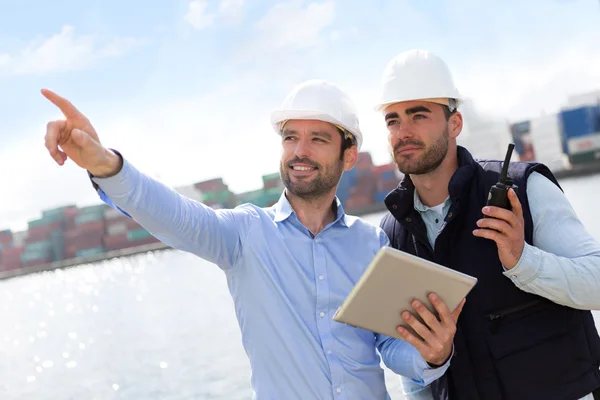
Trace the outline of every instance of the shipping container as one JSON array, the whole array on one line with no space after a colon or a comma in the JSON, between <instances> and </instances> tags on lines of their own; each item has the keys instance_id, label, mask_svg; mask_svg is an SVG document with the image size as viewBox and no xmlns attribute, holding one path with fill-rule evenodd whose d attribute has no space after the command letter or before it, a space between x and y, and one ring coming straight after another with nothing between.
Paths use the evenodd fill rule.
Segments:
<instances>
[{"instance_id":1,"label":"shipping container","mask_svg":"<svg viewBox=\"0 0 600 400\"><path fill-rule=\"evenodd\" d=\"M51 256L53 261L58 261L64 258L64 233L60 231L56 231L51 233L50 237L51 249Z\"/></svg>"},{"instance_id":2,"label":"shipping container","mask_svg":"<svg viewBox=\"0 0 600 400\"><path fill-rule=\"evenodd\" d=\"M595 150L569 155L568 159L570 163L574 166L579 164L583 164L591 162L595 162L600 161L600 148Z\"/></svg>"},{"instance_id":3,"label":"shipping container","mask_svg":"<svg viewBox=\"0 0 600 400\"><path fill-rule=\"evenodd\" d=\"M106 230L106 234L109 236L113 236L127 233L128 229L127 223L124 221L117 221L119 222L107 223Z\"/></svg>"},{"instance_id":4,"label":"shipping container","mask_svg":"<svg viewBox=\"0 0 600 400\"><path fill-rule=\"evenodd\" d=\"M63 217L73 210L77 210L77 209L76 205L72 204L71 205L67 205L45 210L42 211L42 217L57 217L61 218Z\"/></svg>"},{"instance_id":5,"label":"shipping container","mask_svg":"<svg viewBox=\"0 0 600 400\"><path fill-rule=\"evenodd\" d=\"M64 227L63 223L61 221L57 221L44 225L36 226L28 229L26 238L25 243L37 242L37 241L49 239L52 232L58 231L62 231Z\"/></svg>"},{"instance_id":6,"label":"shipping container","mask_svg":"<svg viewBox=\"0 0 600 400\"><path fill-rule=\"evenodd\" d=\"M350 213L356 210L369 206L373 204L373 196L372 192L367 194L357 194L349 197L344 208Z\"/></svg>"},{"instance_id":7,"label":"shipping container","mask_svg":"<svg viewBox=\"0 0 600 400\"><path fill-rule=\"evenodd\" d=\"M533 144L531 133L531 121L528 120L512 124L510 127L513 142L515 145L514 150L517 154L520 161L533 161L535 158L535 150Z\"/></svg>"},{"instance_id":8,"label":"shipping container","mask_svg":"<svg viewBox=\"0 0 600 400\"><path fill-rule=\"evenodd\" d=\"M194 187L202 192L206 192L217 191L223 190L227 188L222 179L223 178L215 178L213 179L201 182L196 183L195 182Z\"/></svg>"},{"instance_id":9,"label":"shipping container","mask_svg":"<svg viewBox=\"0 0 600 400\"><path fill-rule=\"evenodd\" d=\"M563 136L566 141L570 139L600 132L600 106L589 106L566 110L564 110L559 113L562 129Z\"/></svg>"},{"instance_id":10,"label":"shipping container","mask_svg":"<svg viewBox=\"0 0 600 400\"><path fill-rule=\"evenodd\" d=\"M87 224L87 223L99 221L104 221L104 210L101 210L103 211L92 213L94 212L82 213L78 214L75 218L74 221L76 226L83 225Z\"/></svg>"},{"instance_id":11,"label":"shipping container","mask_svg":"<svg viewBox=\"0 0 600 400\"><path fill-rule=\"evenodd\" d=\"M561 128L558 114L547 115L531 120L531 135L535 156L535 161L542 163L549 167L552 171L563 170L566 166L566 158L563 148Z\"/></svg>"},{"instance_id":12,"label":"shipping container","mask_svg":"<svg viewBox=\"0 0 600 400\"><path fill-rule=\"evenodd\" d=\"M104 246L97 246L95 247L85 248L77 250L75 254L75 257L86 257L92 255L102 254L106 252Z\"/></svg>"},{"instance_id":13,"label":"shipping container","mask_svg":"<svg viewBox=\"0 0 600 400\"><path fill-rule=\"evenodd\" d=\"M80 208L79 209L78 215L85 214L104 215L104 213L109 207L109 206L103 203L101 204L87 206Z\"/></svg>"},{"instance_id":14,"label":"shipping container","mask_svg":"<svg viewBox=\"0 0 600 400\"><path fill-rule=\"evenodd\" d=\"M355 167L358 170L370 170L373 166L372 158L369 152L359 152L357 161Z\"/></svg>"},{"instance_id":15,"label":"shipping container","mask_svg":"<svg viewBox=\"0 0 600 400\"><path fill-rule=\"evenodd\" d=\"M216 202L225 203L229 202L232 198L233 197L233 193L228 189L227 189L222 190L209 192L203 192L203 201L206 202L210 202L212 201Z\"/></svg>"},{"instance_id":16,"label":"shipping container","mask_svg":"<svg viewBox=\"0 0 600 400\"><path fill-rule=\"evenodd\" d=\"M390 192L385 190L383 191L377 191L375 194L374 198L374 202L377 203L383 204L385 199Z\"/></svg>"},{"instance_id":17,"label":"shipping container","mask_svg":"<svg viewBox=\"0 0 600 400\"><path fill-rule=\"evenodd\" d=\"M144 229L135 229L137 230L128 231L127 234L127 239L130 241L134 241L147 238L147 237L152 236L150 232Z\"/></svg>"},{"instance_id":18,"label":"shipping container","mask_svg":"<svg viewBox=\"0 0 600 400\"><path fill-rule=\"evenodd\" d=\"M275 173L267 174L262 176L262 179L263 183L274 181L278 181L282 179L281 178L279 171Z\"/></svg>"},{"instance_id":19,"label":"shipping container","mask_svg":"<svg viewBox=\"0 0 600 400\"><path fill-rule=\"evenodd\" d=\"M34 259L27 261L23 262L23 260L20 265L21 268L25 268L37 266L43 266L52 263L52 260L49 258L40 258L38 259Z\"/></svg>"},{"instance_id":20,"label":"shipping container","mask_svg":"<svg viewBox=\"0 0 600 400\"><path fill-rule=\"evenodd\" d=\"M122 217L126 217L125 215L118 210L112 207L108 207L104 212L104 219L106 220L110 220Z\"/></svg>"},{"instance_id":21,"label":"shipping container","mask_svg":"<svg viewBox=\"0 0 600 400\"><path fill-rule=\"evenodd\" d=\"M576 154L593 152L599 150L600 150L600 131L599 133L593 134L577 137L570 138L567 143L568 151L568 155L576 155Z\"/></svg>"},{"instance_id":22,"label":"shipping container","mask_svg":"<svg viewBox=\"0 0 600 400\"><path fill-rule=\"evenodd\" d=\"M32 220L28 222L28 229L31 229L37 227L45 226L54 223L59 222L63 220L63 215L50 215L50 216L39 218L41 219Z\"/></svg>"},{"instance_id":23,"label":"shipping container","mask_svg":"<svg viewBox=\"0 0 600 400\"><path fill-rule=\"evenodd\" d=\"M398 169L397 165L394 163L387 163L389 164L384 164L376 166L373 167L373 173L376 175L380 175L384 173L391 172L395 175Z\"/></svg>"}]
</instances>

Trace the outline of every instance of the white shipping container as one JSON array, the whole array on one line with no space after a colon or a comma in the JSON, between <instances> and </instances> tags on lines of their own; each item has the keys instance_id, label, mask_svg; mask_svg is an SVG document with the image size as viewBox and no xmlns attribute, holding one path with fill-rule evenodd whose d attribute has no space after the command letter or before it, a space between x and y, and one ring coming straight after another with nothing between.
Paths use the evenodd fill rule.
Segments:
<instances>
[{"instance_id":1,"label":"white shipping container","mask_svg":"<svg viewBox=\"0 0 600 400\"><path fill-rule=\"evenodd\" d=\"M563 152L561 129L559 118L557 114L553 114L530 120L530 133L535 156L535 160L546 165L552 170L558 170L566 168L566 158Z\"/></svg>"},{"instance_id":2,"label":"white shipping container","mask_svg":"<svg viewBox=\"0 0 600 400\"><path fill-rule=\"evenodd\" d=\"M474 158L481 159L504 160L508 146L511 139L510 126L505 122L490 122L470 125L466 124L465 128L457 138L457 143L463 147L467 148ZM513 161L516 155L513 152Z\"/></svg>"},{"instance_id":3,"label":"white shipping container","mask_svg":"<svg viewBox=\"0 0 600 400\"><path fill-rule=\"evenodd\" d=\"M128 230L126 222L116 222L114 223L108 224L106 230L108 235L111 236L123 234L127 232Z\"/></svg>"},{"instance_id":4,"label":"white shipping container","mask_svg":"<svg viewBox=\"0 0 600 400\"><path fill-rule=\"evenodd\" d=\"M594 133L586 136L573 138L569 139L567 143L568 147L569 155L577 154L587 152L594 150L600 150L600 133Z\"/></svg>"},{"instance_id":5,"label":"white shipping container","mask_svg":"<svg viewBox=\"0 0 600 400\"><path fill-rule=\"evenodd\" d=\"M567 108L574 108L600 104L600 90L594 91L580 94L571 96L569 96Z\"/></svg>"},{"instance_id":6,"label":"white shipping container","mask_svg":"<svg viewBox=\"0 0 600 400\"><path fill-rule=\"evenodd\" d=\"M173 189L182 195L191 199L194 200L201 202L203 201L203 197L202 192L197 189L192 185L188 185L190 186L184 186L175 188Z\"/></svg>"},{"instance_id":7,"label":"white shipping container","mask_svg":"<svg viewBox=\"0 0 600 400\"><path fill-rule=\"evenodd\" d=\"M123 215L121 212L111 207L110 207L106 209L104 213L104 218L107 220L116 219L114 218L122 217Z\"/></svg>"}]
</instances>

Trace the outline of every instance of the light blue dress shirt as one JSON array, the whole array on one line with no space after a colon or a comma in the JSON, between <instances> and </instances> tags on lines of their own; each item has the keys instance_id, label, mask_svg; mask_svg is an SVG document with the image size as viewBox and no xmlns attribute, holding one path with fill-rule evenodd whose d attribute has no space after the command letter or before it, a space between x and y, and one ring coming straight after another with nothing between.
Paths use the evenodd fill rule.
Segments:
<instances>
[{"instance_id":1,"label":"light blue dress shirt","mask_svg":"<svg viewBox=\"0 0 600 400\"><path fill-rule=\"evenodd\" d=\"M577 309L600 309L600 244L587 231L577 216L564 193L553 183L541 174L534 172L529 176L527 183L527 192L534 228L532 245L526 243L520 259L516 266L509 270L505 270L504 275L523 291L539 295L557 303ZM432 207L424 206L415 190L414 207L420 214L427 228L429 241L433 249L436 238L444 227L443 221L451 205L449 197L442 204ZM409 400L429 400L433 398L430 388L419 385L406 378L401 378L404 392ZM589 394L580 400L593 400L593 396Z\"/></svg>"},{"instance_id":2,"label":"light blue dress shirt","mask_svg":"<svg viewBox=\"0 0 600 400\"><path fill-rule=\"evenodd\" d=\"M241 331L243 344L250 361L252 372L251 381L255 398L260 400L327 399L389 399L380 359L392 370L407 377L420 385L426 385L443 375L450 362L439 368L431 369L415 348L406 342L332 321L332 317L360 277L368 264L381 247L389 245L388 238L381 229L358 218L346 215L337 199L337 218L314 237L300 222L284 194L274 207L264 209L248 204L231 209L215 210L181 195L172 189L143 174L125 159L123 168L117 175L105 179L94 178L100 198L129 215L160 240L171 247L192 253L219 266L225 273Z\"/></svg>"}]
</instances>

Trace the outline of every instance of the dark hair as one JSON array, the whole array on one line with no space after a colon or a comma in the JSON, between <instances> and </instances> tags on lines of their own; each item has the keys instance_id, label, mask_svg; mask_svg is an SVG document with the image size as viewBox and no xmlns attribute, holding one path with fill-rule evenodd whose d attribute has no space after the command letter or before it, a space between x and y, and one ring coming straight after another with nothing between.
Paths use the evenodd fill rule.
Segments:
<instances>
[{"instance_id":1,"label":"dark hair","mask_svg":"<svg viewBox=\"0 0 600 400\"><path fill-rule=\"evenodd\" d=\"M356 140L355 142L354 136L348 137L345 132L339 128L336 127L341 136L342 140L341 141L340 156L340 160L343 160L344 152L348 149L355 145L356 145Z\"/></svg>"},{"instance_id":2,"label":"dark hair","mask_svg":"<svg viewBox=\"0 0 600 400\"><path fill-rule=\"evenodd\" d=\"M456 102L454 99L450 99L450 103L452 106L453 110L451 111L449 106L443 105L441 105L443 109L445 116L446 120L448 121L452 115L454 115L456 112L457 111Z\"/></svg>"}]
</instances>

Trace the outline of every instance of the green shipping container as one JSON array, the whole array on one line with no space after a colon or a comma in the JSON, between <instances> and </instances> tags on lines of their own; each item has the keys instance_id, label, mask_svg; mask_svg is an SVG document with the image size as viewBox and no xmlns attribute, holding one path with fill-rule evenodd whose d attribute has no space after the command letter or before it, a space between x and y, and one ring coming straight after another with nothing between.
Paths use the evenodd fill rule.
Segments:
<instances>
[{"instance_id":1,"label":"green shipping container","mask_svg":"<svg viewBox=\"0 0 600 400\"><path fill-rule=\"evenodd\" d=\"M78 257L84 257L92 255L102 254L106 251L105 250L103 246L97 246L99 247L95 247L77 250L75 256Z\"/></svg>"},{"instance_id":2,"label":"green shipping container","mask_svg":"<svg viewBox=\"0 0 600 400\"><path fill-rule=\"evenodd\" d=\"M262 181L264 182L268 182L276 180L280 180L280 174L278 171L277 173L273 173L265 175L262 176Z\"/></svg>"},{"instance_id":3,"label":"green shipping container","mask_svg":"<svg viewBox=\"0 0 600 400\"><path fill-rule=\"evenodd\" d=\"M45 240L43 241L36 242L25 244L24 247L24 252L33 252L44 251L48 251L52 248L52 244L51 240Z\"/></svg>"},{"instance_id":4,"label":"green shipping container","mask_svg":"<svg viewBox=\"0 0 600 400\"><path fill-rule=\"evenodd\" d=\"M82 225L91 222L99 221L103 221L104 219L104 213L88 213L86 214L80 214L75 217L75 224L78 225Z\"/></svg>"},{"instance_id":5,"label":"green shipping container","mask_svg":"<svg viewBox=\"0 0 600 400\"><path fill-rule=\"evenodd\" d=\"M76 207L75 205L65 205L67 206L63 206L51 209L43 210L42 213L42 217L55 217L57 216L62 217L64 213L65 210Z\"/></svg>"},{"instance_id":6,"label":"green shipping container","mask_svg":"<svg viewBox=\"0 0 600 400\"><path fill-rule=\"evenodd\" d=\"M30 221L28 222L28 226L29 228L33 228L41 226L49 225L56 222L60 221L64 220L63 219L62 215L56 214L58 215L52 215L35 220Z\"/></svg>"},{"instance_id":7,"label":"green shipping container","mask_svg":"<svg viewBox=\"0 0 600 400\"><path fill-rule=\"evenodd\" d=\"M47 249L32 250L24 251L20 256L20 258L21 262L25 263L27 262L34 261L51 258L51 252L49 248Z\"/></svg>"},{"instance_id":8,"label":"green shipping container","mask_svg":"<svg viewBox=\"0 0 600 400\"><path fill-rule=\"evenodd\" d=\"M222 203L228 202L231 198L233 194L232 192L227 189L228 190L223 190L211 192L204 192L202 193L203 197L203 201L206 201Z\"/></svg>"},{"instance_id":9,"label":"green shipping container","mask_svg":"<svg viewBox=\"0 0 600 400\"><path fill-rule=\"evenodd\" d=\"M134 241L144 239L152 236L151 233L144 229L135 229L137 230L132 230L127 232L127 237L128 241Z\"/></svg>"},{"instance_id":10,"label":"green shipping container","mask_svg":"<svg viewBox=\"0 0 600 400\"><path fill-rule=\"evenodd\" d=\"M81 208L80 208L78 213L79 215L84 214L92 214L96 215L98 214L103 215L106 210L109 206L108 206L104 204L100 204L98 205L88 206Z\"/></svg>"},{"instance_id":11,"label":"green shipping container","mask_svg":"<svg viewBox=\"0 0 600 400\"><path fill-rule=\"evenodd\" d=\"M51 251L52 261L58 261L64 259L64 236L62 231L55 231L50 234Z\"/></svg>"},{"instance_id":12,"label":"green shipping container","mask_svg":"<svg viewBox=\"0 0 600 400\"><path fill-rule=\"evenodd\" d=\"M600 159L600 149L596 149L591 151L575 154L569 156L569 162L574 165L581 164L586 164L584 163L599 161Z\"/></svg>"}]
</instances>

